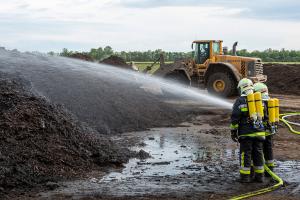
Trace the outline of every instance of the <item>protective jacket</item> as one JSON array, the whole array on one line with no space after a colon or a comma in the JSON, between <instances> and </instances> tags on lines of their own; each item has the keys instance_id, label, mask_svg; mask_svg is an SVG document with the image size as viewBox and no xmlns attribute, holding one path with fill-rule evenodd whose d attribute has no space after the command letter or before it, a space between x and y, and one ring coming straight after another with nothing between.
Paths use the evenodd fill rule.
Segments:
<instances>
[{"instance_id":1,"label":"protective jacket","mask_svg":"<svg viewBox=\"0 0 300 200\"><path fill-rule=\"evenodd\" d=\"M265 131L263 126L262 126L258 128L254 126L249 116L248 109L247 101L247 97L245 96L240 96L240 97L236 99L235 104L234 102L231 118L231 126L229 126L233 129L237 129L239 137L244 136L252 137L256 137L258 136L263 138L265 135ZM264 113L266 110L268 109L264 109Z\"/></svg>"}]
</instances>

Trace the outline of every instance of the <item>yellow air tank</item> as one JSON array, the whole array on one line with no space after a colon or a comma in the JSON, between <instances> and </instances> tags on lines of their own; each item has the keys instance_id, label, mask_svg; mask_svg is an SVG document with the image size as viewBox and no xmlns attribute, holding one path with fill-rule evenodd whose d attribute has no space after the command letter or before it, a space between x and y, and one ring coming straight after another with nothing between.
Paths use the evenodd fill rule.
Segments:
<instances>
[{"instance_id":1,"label":"yellow air tank","mask_svg":"<svg viewBox=\"0 0 300 200\"><path fill-rule=\"evenodd\" d=\"M254 95L256 109L257 115L259 120L262 121L263 117L264 117L263 106L261 94L260 92L255 92Z\"/></svg>"},{"instance_id":2,"label":"yellow air tank","mask_svg":"<svg viewBox=\"0 0 300 200\"><path fill-rule=\"evenodd\" d=\"M255 103L254 94L250 94L246 96L248 97L247 98L248 110L250 118L254 120L255 122L257 119L256 108Z\"/></svg>"},{"instance_id":3,"label":"yellow air tank","mask_svg":"<svg viewBox=\"0 0 300 200\"><path fill-rule=\"evenodd\" d=\"M270 124L275 123L275 103L274 99L269 99L268 102L268 106L269 122L272 123Z\"/></svg>"},{"instance_id":4,"label":"yellow air tank","mask_svg":"<svg viewBox=\"0 0 300 200\"><path fill-rule=\"evenodd\" d=\"M275 121L278 122L279 122L279 99L275 98L274 99L275 113Z\"/></svg>"}]
</instances>

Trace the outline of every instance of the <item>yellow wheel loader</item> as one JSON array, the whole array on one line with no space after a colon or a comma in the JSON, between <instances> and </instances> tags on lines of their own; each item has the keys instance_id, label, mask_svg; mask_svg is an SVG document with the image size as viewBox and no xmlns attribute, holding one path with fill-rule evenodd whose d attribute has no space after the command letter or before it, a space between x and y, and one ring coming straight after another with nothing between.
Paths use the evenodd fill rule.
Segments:
<instances>
[{"instance_id":1,"label":"yellow wheel loader","mask_svg":"<svg viewBox=\"0 0 300 200\"><path fill-rule=\"evenodd\" d=\"M237 84L239 80L245 77L249 78L254 82L264 82L268 79L263 73L263 68L261 59L255 58L237 56L236 51L237 41L233 46L232 55L227 55L227 48L223 49L221 40L197 40L192 42L192 47L194 54L193 58L184 60L177 61L171 64L165 64L163 54L160 58L160 67L152 74L170 79L182 84L187 84L196 87L207 88L208 92L218 95L228 97L237 94ZM147 71L153 71L152 69L155 63L148 67L147 66Z\"/></svg>"}]
</instances>

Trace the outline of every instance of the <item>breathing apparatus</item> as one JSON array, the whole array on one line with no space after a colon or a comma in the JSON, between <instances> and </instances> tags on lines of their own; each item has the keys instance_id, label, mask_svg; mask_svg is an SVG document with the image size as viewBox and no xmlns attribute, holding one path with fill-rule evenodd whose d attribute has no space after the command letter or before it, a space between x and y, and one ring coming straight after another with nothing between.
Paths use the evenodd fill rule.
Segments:
<instances>
[{"instance_id":1,"label":"breathing apparatus","mask_svg":"<svg viewBox=\"0 0 300 200\"><path fill-rule=\"evenodd\" d=\"M263 127L264 110L263 105L262 98L262 94L259 92L255 92L254 94L255 104L257 116L257 126L262 127Z\"/></svg>"},{"instance_id":2,"label":"breathing apparatus","mask_svg":"<svg viewBox=\"0 0 300 200\"><path fill-rule=\"evenodd\" d=\"M279 119L279 100L276 98L272 98L274 99L270 99L266 102L268 102L268 106L269 122L271 131L271 135L272 134L276 133L278 129Z\"/></svg>"},{"instance_id":3,"label":"breathing apparatus","mask_svg":"<svg viewBox=\"0 0 300 200\"><path fill-rule=\"evenodd\" d=\"M277 132L277 129L279 121L279 100L276 98L270 99L269 95L268 94L268 90L267 86L263 83L257 82L259 83L255 83L253 87L254 87L254 91L262 93L261 94L262 100L267 102L268 116L269 117L268 121L269 127L270 125L271 134L273 134Z\"/></svg>"},{"instance_id":4,"label":"breathing apparatus","mask_svg":"<svg viewBox=\"0 0 300 200\"><path fill-rule=\"evenodd\" d=\"M263 104L261 94L260 92L256 92L256 93L247 95L247 100L248 110L249 116L255 128L263 128L263 116L264 118Z\"/></svg>"},{"instance_id":5,"label":"breathing apparatus","mask_svg":"<svg viewBox=\"0 0 300 200\"><path fill-rule=\"evenodd\" d=\"M238 88L241 94L241 96L246 96L247 98L247 103L249 116L252 123L255 128L263 128L263 119L264 115L263 108L262 97L260 92L253 93L253 88L254 90L253 84L251 80L246 78L243 78L243 79L239 81Z\"/></svg>"}]
</instances>

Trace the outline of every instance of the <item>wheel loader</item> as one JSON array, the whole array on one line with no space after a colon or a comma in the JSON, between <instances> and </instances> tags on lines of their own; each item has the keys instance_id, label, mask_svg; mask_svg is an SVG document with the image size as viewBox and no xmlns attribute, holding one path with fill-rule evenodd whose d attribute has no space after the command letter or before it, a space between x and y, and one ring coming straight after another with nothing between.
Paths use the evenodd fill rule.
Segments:
<instances>
[{"instance_id":1,"label":"wheel loader","mask_svg":"<svg viewBox=\"0 0 300 200\"><path fill-rule=\"evenodd\" d=\"M245 77L250 79L254 82L264 82L268 79L263 73L263 66L260 58L255 58L236 56L236 50L237 42L234 43L232 51L232 55L227 55L227 48L222 46L223 40L197 40L192 42L193 58L176 61L171 64L165 64L163 55L161 55L159 59L150 66L147 67L146 71L153 72L153 68L156 62L160 61L160 67L152 74L175 81L179 83L195 87L206 88L211 93L221 96L228 97L237 94L237 85L239 80Z\"/></svg>"}]
</instances>

